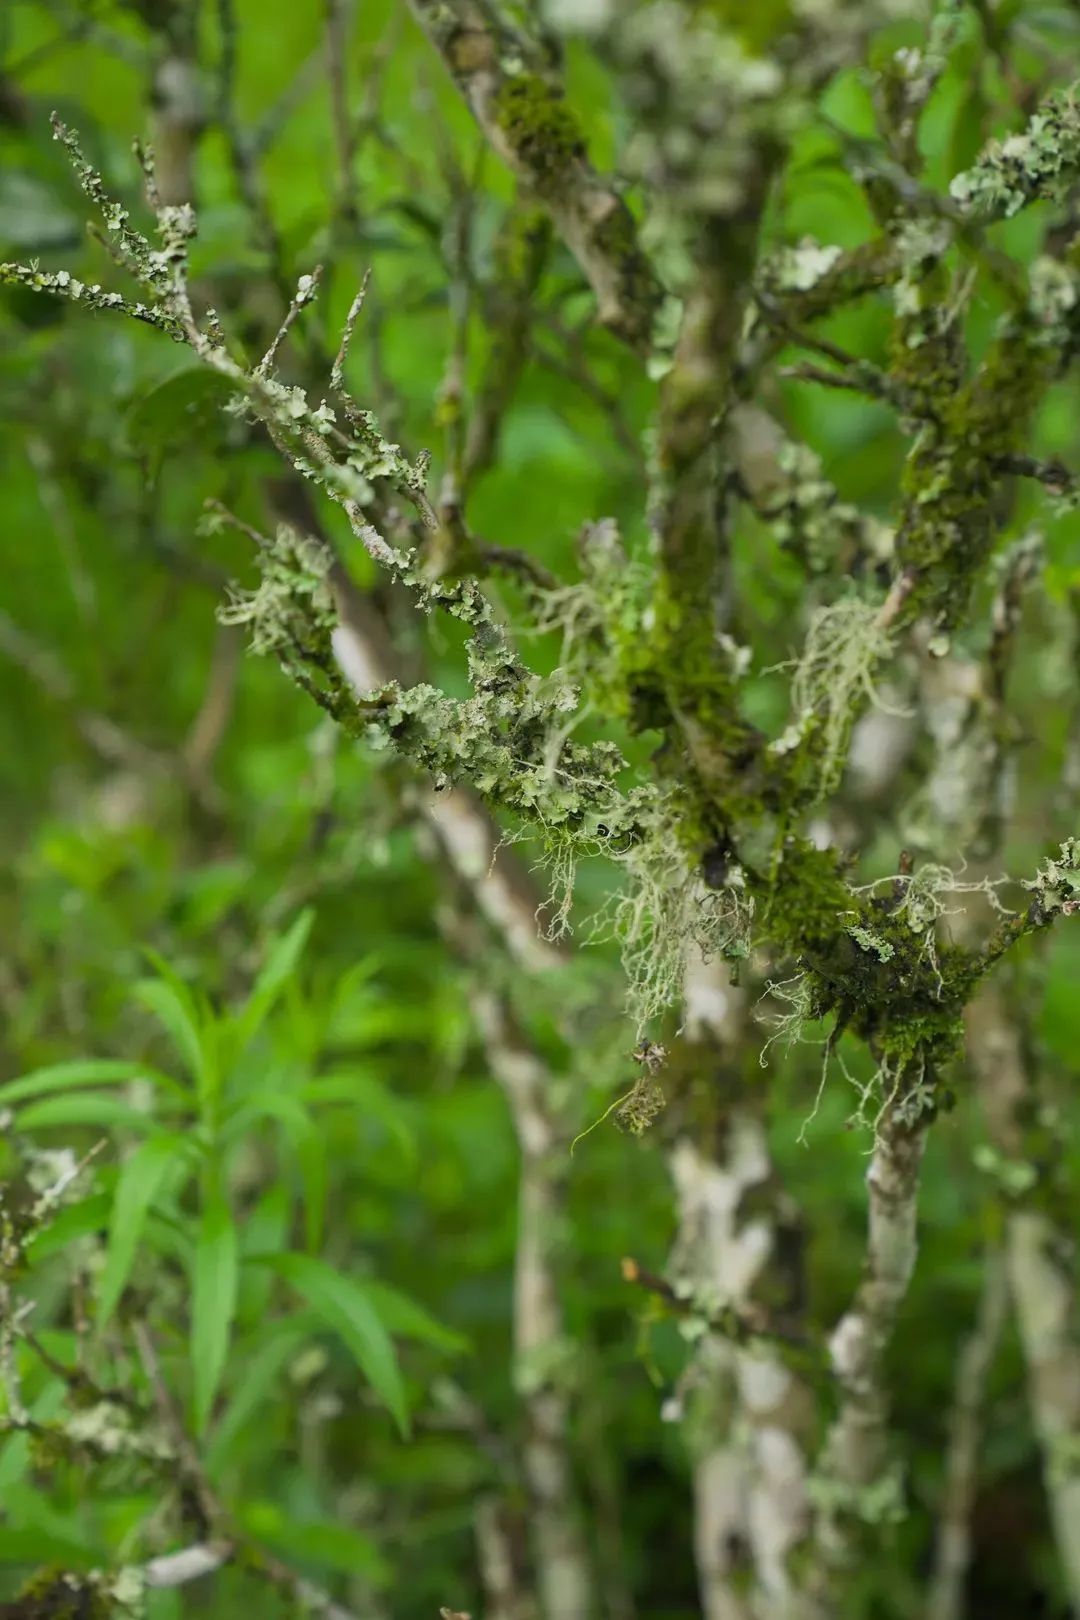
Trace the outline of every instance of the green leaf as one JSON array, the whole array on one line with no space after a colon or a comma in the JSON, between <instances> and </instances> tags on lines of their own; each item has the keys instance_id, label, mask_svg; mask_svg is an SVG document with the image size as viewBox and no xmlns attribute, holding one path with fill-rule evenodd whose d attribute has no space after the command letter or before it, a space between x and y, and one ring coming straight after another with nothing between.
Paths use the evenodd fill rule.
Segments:
<instances>
[{"instance_id":1,"label":"green leaf","mask_svg":"<svg viewBox=\"0 0 1080 1620\"><path fill-rule=\"evenodd\" d=\"M258 1096L245 1099L225 1115L218 1138L222 1144L231 1143L240 1138L255 1125L266 1119L276 1120L292 1131L302 1132L311 1127L311 1121L308 1112L296 1097L286 1092L268 1091Z\"/></svg>"},{"instance_id":2,"label":"green leaf","mask_svg":"<svg viewBox=\"0 0 1080 1620\"><path fill-rule=\"evenodd\" d=\"M247 1355L242 1344L236 1348L243 1361L244 1374L236 1393L226 1407L216 1425L207 1450L207 1463L213 1473L227 1461L231 1450L241 1432L272 1392L282 1371L303 1343L318 1332L322 1320L313 1312L300 1312L265 1329L260 1329Z\"/></svg>"},{"instance_id":3,"label":"green leaf","mask_svg":"<svg viewBox=\"0 0 1080 1620\"><path fill-rule=\"evenodd\" d=\"M30 1098L39 1097L76 1089L148 1079L153 1083L183 1095L182 1090L172 1078L142 1063L112 1060L78 1060L71 1062L44 1067L0 1084L0 1105L8 1107Z\"/></svg>"},{"instance_id":4,"label":"green leaf","mask_svg":"<svg viewBox=\"0 0 1080 1620\"><path fill-rule=\"evenodd\" d=\"M0 1497L7 1511L11 1511L14 1489L19 1482L32 1475L33 1467L30 1436L23 1430L10 1435L0 1446ZM49 1381L30 1406L30 1415L36 1423L47 1424L62 1411L68 1396L67 1386L62 1379L56 1378Z\"/></svg>"},{"instance_id":5,"label":"green leaf","mask_svg":"<svg viewBox=\"0 0 1080 1620\"><path fill-rule=\"evenodd\" d=\"M179 1055L194 1079L201 1080L204 1067L204 1042L197 1003L186 985L170 969L169 976L137 981L134 990L135 997L153 1013L170 1037Z\"/></svg>"},{"instance_id":6,"label":"green leaf","mask_svg":"<svg viewBox=\"0 0 1080 1620\"><path fill-rule=\"evenodd\" d=\"M266 1500L246 1503L240 1513L241 1523L251 1536L302 1563L310 1562L331 1570L359 1575L372 1582L382 1583L390 1579L390 1570L373 1541L359 1531L337 1523L300 1521L285 1513L278 1504Z\"/></svg>"},{"instance_id":7,"label":"green leaf","mask_svg":"<svg viewBox=\"0 0 1080 1620\"><path fill-rule=\"evenodd\" d=\"M279 1179L246 1211L241 1231L241 1253L244 1260L257 1256L281 1251L288 1247L292 1220L292 1201L290 1189ZM268 1320L274 1279L268 1268L262 1265L242 1265L238 1309L242 1312L245 1323L253 1322L263 1325Z\"/></svg>"},{"instance_id":8,"label":"green leaf","mask_svg":"<svg viewBox=\"0 0 1080 1620\"><path fill-rule=\"evenodd\" d=\"M230 1143L261 1119L272 1118L281 1124L299 1169L304 1192L305 1234L309 1250L316 1250L321 1242L329 1184L325 1138L302 1103L291 1093L271 1091L243 1103L227 1119L219 1135L220 1143Z\"/></svg>"},{"instance_id":9,"label":"green leaf","mask_svg":"<svg viewBox=\"0 0 1080 1620\"><path fill-rule=\"evenodd\" d=\"M128 443L136 453L150 454L195 441L216 443L221 437L222 407L236 390L227 379L202 364L184 368L162 382L133 403L128 411L126 422Z\"/></svg>"},{"instance_id":10,"label":"green leaf","mask_svg":"<svg viewBox=\"0 0 1080 1620\"><path fill-rule=\"evenodd\" d=\"M236 1228L227 1198L216 1189L208 1199L202 1214L195 1258L191 1337L195 1427L199 1435L205 1431L227 1358L236 1301L238 1269L238 1245Z\"/></svg>"},{"instance_id":11,"label":"green leaf","mask_svg":"<svg viewBox=\"0 0 1080 1620\"><path fill-rule=\"evenodd\" d=\"M300 1097L313 1104L344 1104L354 1107L361 1117L375 1120L397 1144L405 1163L415 1166L417 1155L416 1141L410 1109L378 1080L365 1072L345 1072L311 1080L300 1089Z\"/></svg>"},{"instance_id":12,"label":"green leaf","mask_svg":"<svg viewBox=\"0 0 1080 1620\"><path fill-rule=\"evenodd\" d=\"M325 1137L311 1121L302 1131L290 1132L304 1190L305 1239L309 1250L315 1252L322 1244L329 1187L329 1175Z\"/></svg>"},{"instance_id":13,"label":"green leaf","mask_svg":"<svg viewBox=\"0 0 1080 1620\"><path fill-rule=\"evenodd\" d=\"M0 1525L0 1564L56 1565L78 1568L91 1568L97 1560L96 1551L82 1543L57 1536L39 1528Z\"/></svg>"},{"instance_id":14,"label":"green leaf","mask_svg":"<svg viewBox=\"0 0 1080 1620\"><path fill-rule=\"evenodd\" d=\"M197 1234L189 1217L177 1218L171 1214L150 1209L144 1228L144 1239L148 1247L156 1254L169 1257L175 1261L178 1270L190 1278L194 1272L194 1253Z\"/></svg>"},{"instance_id":15,"label":"green leaf","mask_svg":"<svg viewBox=\"0 0 1080 1620\"><path fill-rule=\"evenodd\" d=\"M91 1232L100 1232L107 1228L112 1201L108 1193L102 1192L91 1196L77 1204L63 1208L54 1214L47 1225L35 1235L28 1247L28 1255L36 1262L64 1249L74 1240Z\"/></svg>"},{"instance_id":16,"label":"green leaf","mask_svg":"<svg viewBox=\"0 0 1080 1620\"><path fill-rule=\"evenodd\" d=\"M220 1089L220 1069L217 1044L218 1024L209 1007L198 998L167 962L153 952L146 952L159 972L157 978L139 981L134 993L158 1019L170 1037L196 1083L204 1122L213 1114Z\"/></svg>"},{"instance_id":17,"label":"green leaf","mask_svg":"<svg viewBox=\"0 0 1080 1620\"><path fill-rule=\"evenodd\" d=\"M26 251L77 246L82 234L79 221L61 201L55 189L31 174L8 167L0 177L0 243Z\"/></svg>"},{"instance_id":18,"label":"green leaf","mask_svg":"<svg viewBox=\"0 0 1080 1620\"><path fill-rule=\"evenodd\" d=\"M408 1436L409 1428L404 1387L393 1344L364 1284L344 1276L325 1262L312 1256L296 1253L265 1257L267 1262L296 1290L348 1347L361 1370L394 1417L403 1436Z\"/></svg>"},{"instance_id":19,"label":"green leaf","mask_svg":"<svg viewBox=\"0 0 1080 1620\"><path fill-rule=\"evenodd\" d=\"M374 1279L365 1279L363 1287L386 1329L396 1336L413 1339L450 1352L460 1352L468 1348L469 1342L467 1338L442 1324L423 1307L390 1285Z\"/></svg>"},{"instance_id":20,"label":"green leaf","mask_svg":"<svg viewBox=\"0 0 1080 1620\"><path fill-rule=\"evenodd\" d=\"M183 1136L163 1134L151 1138L137 1149L123 1164L118 1180L113 1204L106 1260L100 1282L97 1320L99 1329L106 1325L118 1303L132 1269L149 1209L169 1171L178 1159L187 1153L188 1142Z\"/></svg>"},{"instance_id":21,"label":"green leaf","mask_svg":"<svg viewBox=\"0 0 1080 1620\"><path fill-rule=\"evenodd\" d=\"M300 913L286 933L277 939L271 947L266 961L237 1020L238 1049L242 1051L253 1039L281 993L295 972L310 933L314 918L313 910L309 907Z\"/></svg>"},{"instance_id":22,"label":"green leaf","mask_svg":"<svg viewBox=\"0 0 1080 1620\"><path fill-rule=\"evenodd\" d=\"M957 173L971 165L975 160L983 144L986 101L976 74L957 108L953 129L945 156L950 173Z\"/></svg>"},{"instance_id":23,"label":"green leaf","mask_svg":"<svg viewBox=\"0 0 1080 1620\"><path fill-rule=\"evenodd\" d=\"M32 1103L18 1113L19 1129L28 1130L45 1129L50 1127L91 1125L145 1131L154 1127L154 1117L108 1094L77 1092L70 1095L48 1098Z\"/></svg>"}]
</instances>

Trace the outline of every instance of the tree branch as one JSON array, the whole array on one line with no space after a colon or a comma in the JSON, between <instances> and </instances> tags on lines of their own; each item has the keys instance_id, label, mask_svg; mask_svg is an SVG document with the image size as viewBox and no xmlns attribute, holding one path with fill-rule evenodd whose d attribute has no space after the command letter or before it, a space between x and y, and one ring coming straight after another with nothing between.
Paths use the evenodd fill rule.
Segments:
<instances>
[{"instance_id":1,"label":"tree branch","mask_svg":"<svg viewBox=\"0 0 1080 1620\"><path fill-rule=\"evenodd\" d=\"M650 345L653 319L661 299L661 288L639 244L632 216L614 186L591 166L581 128L559 90L539 71L510 72L505 64L515 53L476 0L412 0L414 11L445 62L493 149L548 210L553 222L582 269L597 299L599 320L634 349L645 352Z\"/></svg>"}]
</instances>

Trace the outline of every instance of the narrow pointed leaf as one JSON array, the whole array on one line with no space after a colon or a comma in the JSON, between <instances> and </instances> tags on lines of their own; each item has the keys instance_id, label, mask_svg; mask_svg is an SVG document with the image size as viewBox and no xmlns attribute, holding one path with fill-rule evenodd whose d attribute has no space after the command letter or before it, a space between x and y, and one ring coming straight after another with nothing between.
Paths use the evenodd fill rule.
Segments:
<instances>
[{"instance_id":1,"label":"narrow pointed leaf","mask_svg":"<svg viewBox=\"0 0 1080 1620\"><path fill-rule=\"evenodd\" d=\"M0 1106L13 1106L28 1099L48 1096L79 1089L148 1079L154 1084L182 1094L182 1090L172 1078L142 1063L114 1060L79 1060L68 1063L46 1066L0 1084Z\"/></svg>"},{"instance_id":2,"label":"narrow pointed leaf","mask_svg":"<svg viewBox=\"0 0 1080 1620\"><path fill-rule=\"evenodd\" d=\"M301 1312L258 1332L252 1345L238 1344L236 1352L243 1362L244 1374L235 1392L216 1423L207 1450L207 1462L212 1472L226 1462L238 1436L262 1405L272 1394L283 1370L304 1343L319 1331L322 1322L314 1312Z\"/></svg>"},{"instance_id":3,"label":"narrow pointed leaf","mask_svg":"<svg viewBox=\"0 0 1080 1620\"><path fill-rule=\"evenodd\" d=\"M268 1262L303 1298L348 1347L362 1372L393 1415L403 1435L407 1435L409 1426L402 1378L393 1344L364 1284L343 1275L319 1258L297 1253L266 1257Z\"/></svg>"},{"instance_id":4,"label":"narrow pointed leaf","mask_svg":"<svg viewBox=\"0 0 1080 1620\"><path fill-rule=\"evenodd\" d=\"M107 1094L80 1091L65 1095L49 1097L33 1102L19 1112L20 1129L29 1130L88 1125L142 1131L154 1129L153 1116Z\"/></svg>"},{"instance_id":5,"label":"narrow pointed leaf","mask_svg":"<svg viewBox=\"0 0 1080 1620\"><path fill-rule=\"evenodd\" d=\"M125 1162L121 1169L113 1202L106 1260L100 1283L97 1321L100 1329L105 1326L119 1302L136 1257L149 1210L169 1171L186 1151L186 1139L173 1135L158 1135L143 1143Z\"/></svg>"},{"instance_id":6,"label":"narrow pointed leaf","mask_svg":"<svg viewBox=\"0 0 1080 1620\"><path fill-rule=\"evenodd\" d=\"M468 1339L442 1324L422 1306L392 1286L376 1279L365 1279L363 1286L373 1306L387 1330L394 1335L426 1343L449 1352L460 1352L468 1347Z\"/></svg>"},{"instance_id":7,"label":"narrow pointed leaf","mask_svg":"<svg viewBox=\"0 0 1080 1620\"><path fill-rule=\"evenodd\" d=\"M199 1025L198 1009L189 991L176 976L162 977L141 980L135 986L134 992L138 1000L154 1014L169 1036L191 1076L198 1081L202 1078L204 1067L204 1047Z\"/></svg>"},{"instance_id":8,"label":"narrow pointed leaf","mask_svg":"<svg viewBox=\"0 0 1080 1620\"><path fill-rule=\"evenodd\" d=\"M250 1043L284 989L295 972L312 927L315 913L309 908L302 911L285 934L275 941L238 1019L239 1046L241 1050Z\"/></svg>"},{"instance_id":9,"label":"narrow pointed leaf","mask_svg":"<svg viewBox=\"0 0 1080 1620\"><path fill-rule=\"evenodd\" d=\"M107 1229L112 1201L107 1193L99 1192L76 1204L64 1207L52 1215L47 1224L38 1231L28 1246L28 1254L36 1263L64 1249L74 1240L91 1232L99 1233Z\"/></svg>"},{"instance_id":10,"label":"narrow pointed leaf","mask_svg":"<svg viewBox=\"0 0 1080 1620\"><path fill-rule=\"evenodd\" d=\"M195 1256L191 1346L192 1354L195 1424L198 1433L205 1432L226 1362L236 1304L238 1265L237 1231L227 1199L220 1191L214 1191L203 1210Z\"/></svg>"}]
</instances>

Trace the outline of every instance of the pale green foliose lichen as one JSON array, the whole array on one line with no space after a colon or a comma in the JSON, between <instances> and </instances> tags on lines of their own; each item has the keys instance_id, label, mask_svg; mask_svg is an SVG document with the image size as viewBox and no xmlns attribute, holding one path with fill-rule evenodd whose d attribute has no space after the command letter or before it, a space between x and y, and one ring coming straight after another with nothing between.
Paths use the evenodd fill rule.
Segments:
<instances>
[{"instance_id":1,"label":"pale green foliose lichen","mask_svg":"<svg viewBox=\"0 0 1080 1620\"><path fill-rule=\"evenodd\" d=\"M1080 112L1075 87L1048 97L1023 130L991 143L970 168L954 177L950 187L951 196L968 211L982 217L1011 217L1028 203L1041 198L1055 197L1064 183L1074 176L1080 160Z\"/></svg>"}]
</instances>

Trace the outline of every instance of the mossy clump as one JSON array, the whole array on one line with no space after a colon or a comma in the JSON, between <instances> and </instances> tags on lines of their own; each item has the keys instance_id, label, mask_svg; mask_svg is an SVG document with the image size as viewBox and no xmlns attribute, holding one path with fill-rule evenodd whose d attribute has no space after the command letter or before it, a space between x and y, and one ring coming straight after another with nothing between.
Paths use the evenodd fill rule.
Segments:
<instances>
[{"instance_id":1,"label":"mossy clump","mask_svg":"<svg viewBox=\"0 0 1080 1620\"><path fill-rule=\"evenodd\" d=\"M654 333L654 322L663 301L663 295L650 262L639 246L637 225L631 212L621 200L613 199L610 206L599 212L591 228L592 249L617 268L620 296L619 318L615 323L631 345L649 350Z\"/></svg>"},{"instance_id":2,"label":"mossy clump","mask_svg":"<svg viewBox=\"0 0 1080 1620\"><path fill-rule=\"evenodd\" d=\"M585 157L586 147L581 127L560 93L537 74L520 74L506 79L497 92L493 109L496 122L513 153L528 172L539 193L545 197L558 190L569 169Z\"/></svg>"},{"instance_id":3,"label":"mossy clump","mask_svg":"<svg viewBox=\"0 0 1080 1620\"><path fill-rule=\"evenodd\" d=\"M494 243L494 256L502 284L532 286L536 280L553 237L550 221L547 214L540 207L524 207L511 213L505 222Z\"/></svg>"},{"instance_id":4,"label":"mossy clump","mask_svg":"<svg viewBox=\"0 0 1080 1620\"><path fill-rule=\"evenodd\" d=\"M941 936L950 896L978 891L1000 908L993 882L965 882L948 867L930 864L914 872L902 872L857 889L845 885L834 856L791 840L778 868L769 915L774 938L783 922L798 971L789 979L769 986L770 993L786 1006L767 1045L801 1038L806 1024L831 1016L834 1021L826 1045L821 1082L824 1086L837 1039L845 1031L861 1039L875 1060L874 1074L863 1084L852 1081L859 1095L854 1121L876 1126L886 1106L912 1128L943 1106L939 1074L961 1051L963 1039L962 1011L982 970L981 957Z\"/></svg>"},{"instance_id":5,"label":"mossy clump","mask_svg":"<svg viewBox=\"0 0 1080 1620\"><path fill-rule=\"evenodd\" d=\"M826 955L837 938L839 920L851 912L851 891L843 876L836 851L817 848L807 840L792 834L785 837L775 860L769 887L769 896L763 920L781 955L807 956L812 963Z\"/></svg>"},{"instance_id":6,"label":"mossy clump","mask_svg":"<svg viewBox=\"0 0 1080 1620\"><path fill-rule=\"evenodd\" d=\"M76 1573L51 1569L40 1570L19 1592L14 1611L27 1620L137 1620L145 1613L145 1583L140 1572L134 1569L121 1569L110 1574L99 1571Z\"/></svg>"},{"instance_id":7,"label":"mossy clump","mask_svg":"<svg viewBox=\"0 0 1080 1620\"><path fill-rule=\"evenodd\" d=\"M614 1117L620 1126L631 1134L640 1137L646 1132L663 1109L666 1101L664 1089L656 1078L650 1074L642 1074L637 1080L629 1093L624 1097L615 1111Z\"/></svg>"},{"instance_id":8,"label":"mossy clump","mask_svg":"<svg viewBox=\"0 0 1080 1620\"><path fill-rule=\"evenodd\" d=\"M906 463L901 488L905 511L896 536L896 560L913 585L895 622L910 624L926 613L946 632L956 629L965 616L976 581L991 552L1000 525L996 496L1003 460L1013 451L1057 362L1056 344L1044 324L1027 313L1010 316L977 375L965 382L958 374L953 341L940 332L935 340L927 326L937 319L924 311L917 320L900 323L901 339L895 350L895 375L910 390L921 419L916 441ZM929 279L937 297L942 293L936 274Z\"/></svg>"}]
</instances>

